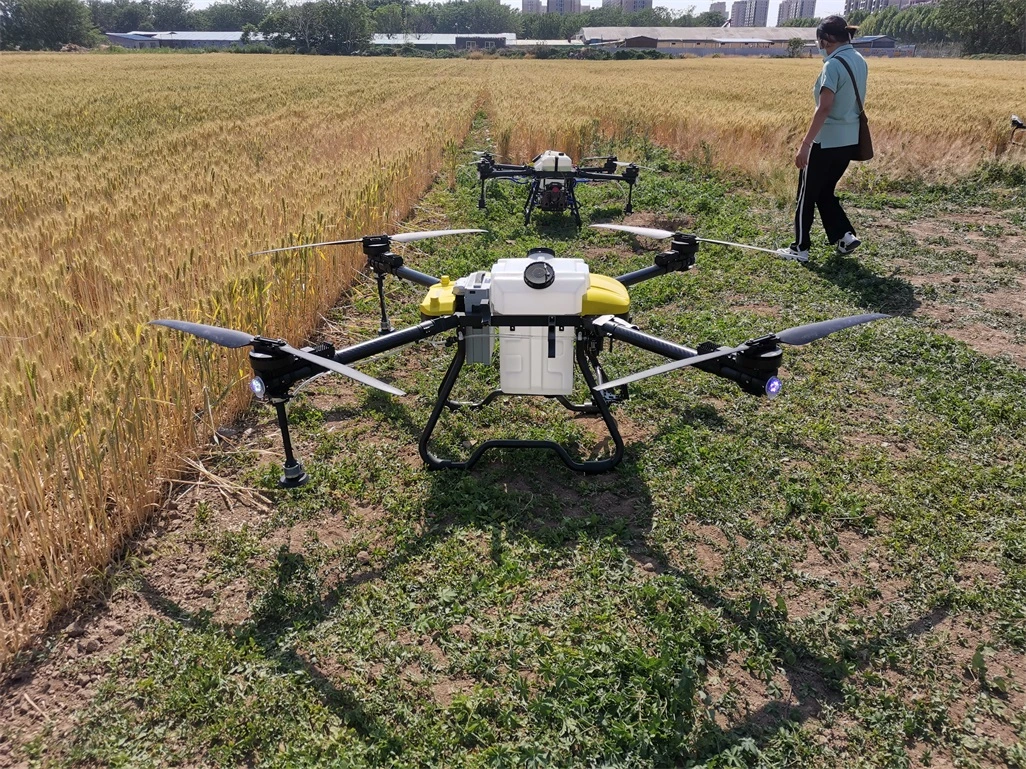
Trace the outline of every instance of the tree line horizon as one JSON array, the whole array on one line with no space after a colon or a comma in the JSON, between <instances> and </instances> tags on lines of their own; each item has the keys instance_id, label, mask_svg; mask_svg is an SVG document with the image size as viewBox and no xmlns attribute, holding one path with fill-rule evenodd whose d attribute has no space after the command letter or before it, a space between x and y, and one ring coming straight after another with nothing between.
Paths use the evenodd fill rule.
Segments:
<instances>
[{"instance_id":1,"label":"tree line horizon","mask_svg":"<svg viewBox=\"0 0 1026 769\"><path fill-rule=\"evenodd\" d=\"M514 33L520 38L544 40L570 39L584 26L655 26L716 27L725 24L725 15L715 12L694 13L694 8L679 12L660 7L628 13L617 7L604 7L577 14L526 15L495 0L454 0L438 3L416 3L411 0L312 0L291 6L283 0L220 0L203 9L194 9L190 0L11 0L0 5L0 50L54 50L71 43L89 48L106 42L103 32L158 31L243 31L248 39L261 32L270 48L305 53L350 54L366 51L372 34L431 33L467 34ZM1026 54L1026 0L944 0L900 10L892 6L873 14L856 11L847 18L865 35L889 35L904 44L959 44L962 54ZM783 26L815 26L819 19L798 19Z\"/></svg>"}]
</instances>

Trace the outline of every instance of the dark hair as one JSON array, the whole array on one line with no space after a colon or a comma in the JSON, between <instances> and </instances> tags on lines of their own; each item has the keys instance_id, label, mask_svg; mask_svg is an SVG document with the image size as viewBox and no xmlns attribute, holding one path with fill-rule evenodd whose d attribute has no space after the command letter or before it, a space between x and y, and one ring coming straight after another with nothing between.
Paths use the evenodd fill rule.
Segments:
<instances>
[{"instance_id":1,"label":"dark hair","mask_svg":"<svg viewBox=\"0 0 1026 769\"><path fill-rule=\"evenodd\" d=\"M846 43L850 42L858 27L848 25L843 17L835 15L831 15L822 20L817 29L817 39L824 40L836 43Z\"/></svg>"}]
</instances>

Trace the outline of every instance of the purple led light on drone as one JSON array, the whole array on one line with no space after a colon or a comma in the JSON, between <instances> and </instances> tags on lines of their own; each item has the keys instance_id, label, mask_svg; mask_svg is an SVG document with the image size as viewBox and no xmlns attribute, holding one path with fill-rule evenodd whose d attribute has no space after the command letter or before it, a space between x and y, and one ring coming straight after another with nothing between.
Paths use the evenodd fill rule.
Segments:
<instances>
[{"instance_id":1,"label":"purple led light on drone","mask_svg":"<svg viewBox=\"0 0 1026 769\"><path fill-rule=\"evenodd\" d=\"M775 376L773 376L766 381L765 388L765 393L768 398L771 399L775 398L780 393L782 386L781 380Z\"/></svg>"}]
</instances>

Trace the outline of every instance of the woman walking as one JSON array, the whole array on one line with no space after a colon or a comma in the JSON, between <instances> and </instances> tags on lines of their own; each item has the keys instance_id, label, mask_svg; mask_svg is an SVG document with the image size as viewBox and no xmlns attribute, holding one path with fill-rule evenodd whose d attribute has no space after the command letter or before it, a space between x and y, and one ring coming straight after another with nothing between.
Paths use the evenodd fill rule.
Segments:
<instances>
[{"instance_id":1,"label":"woman walking","mask_svg":"<svg viewBox=\"0 0 1026 769\"><path fill-rule=\"evenodd\" d=\"M777 253L786 259L807 262L814 208L818 208L828 240L842 254L852 253L861 242L835 194L835 187L850 163L858 147L860 104L865 98L868 68L864 59L850 44L855 28L848 25L841 16L829 16L817 27L817 41L826 61L814 87L816 107L811 123L795 156L794 163L800 169L796 211L794 220L795 240L789 247L778 249Z\"/></svg>"}]
</instances>

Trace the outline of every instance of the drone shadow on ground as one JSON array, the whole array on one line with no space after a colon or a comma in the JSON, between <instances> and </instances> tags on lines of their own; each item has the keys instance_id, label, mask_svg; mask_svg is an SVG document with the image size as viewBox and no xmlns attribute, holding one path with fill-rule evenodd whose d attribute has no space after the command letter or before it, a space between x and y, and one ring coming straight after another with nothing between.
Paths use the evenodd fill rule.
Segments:
<instances>
[{"instance_id":1,"label":"drone shadow on ground","mask_svg":"<svg viewBox=\"0 0 1026 769\"><path fill-rule=\"evenodd\" d=\"M307 604L265 614L242 624L220 626L243 650L255 642L267 660L286 673L304 669L324 705L382 754L401 755L404 739L350 689L339 683L318 663L292 646L296 631L322 622L362 584L386 579L391 572L419 558L461 529L477 529L492 542L492 559L500 559L503 542L526 538L553 548L573 549L584 538L613 543L647 572L654 569L656 578L679 580L702 606L755 637L775 655L793 694L775 699L728 724L709 723L693 753L684 756L664 755L660 759L668 763L706 760L747 740L763 748L782 730L819 717L826 707L843 707L842 684L846 678L869 663L874 652L900 638L908 639L928 632L946 617L944 610L934 610L893 635L879 634L835 657L794 638L786 617L752 611L748 600L736 600L724 594L700 568L681 565L651 540L655 507L649 487L636 461L646 443L629 443L624 463L613 472L591 477L593 494L578 494L573 489L579 476L557 463L550 451L496 451L487 453L474 470L430 473L421 535L390 554L383 562L356 572L309 596ZM188 611L144 578L140 592L153 609L166 618L187 627L205 628L212 622L208 611ZM260 603L273 607L274 591L284 591L298 573L314 571L304 556L282 545L271 568L275 579ZM390 399L371 401L387 420L417 438L422 428L404 406ZM675 415L674 425L702 425L726 430L725 422L710 404L698 404ZM545 509L525 510L521 499L527 492L542 500L556 500L558 510L546 521ZM705 688L706 671L694 680L695 690ZM479 504L462 504L469 496Z\"/></svg>"}]
</instances>

